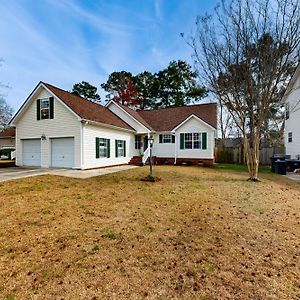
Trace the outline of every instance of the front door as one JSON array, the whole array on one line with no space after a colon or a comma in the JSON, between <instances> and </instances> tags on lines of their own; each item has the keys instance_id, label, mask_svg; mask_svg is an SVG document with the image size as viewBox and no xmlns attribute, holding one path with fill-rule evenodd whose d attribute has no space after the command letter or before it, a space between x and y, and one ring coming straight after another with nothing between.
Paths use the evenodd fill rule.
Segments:
<instances>
[{"instance_id":1,"label":"front door","mask_svg":"<svg viewBox=\"0 0 300 300\"><path fill-rule=\"evenodd\" d=\"M145 136L144 139L144 150L145 152L148 147L148 136Z\"/></svg>"}]
</instances>

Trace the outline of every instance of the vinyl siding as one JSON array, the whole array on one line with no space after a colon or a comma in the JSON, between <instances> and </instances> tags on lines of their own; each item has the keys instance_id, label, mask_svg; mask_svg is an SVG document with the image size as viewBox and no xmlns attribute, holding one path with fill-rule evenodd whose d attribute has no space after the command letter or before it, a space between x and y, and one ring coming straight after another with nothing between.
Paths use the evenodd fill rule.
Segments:
<instances>
[{"instance_id":1,"label":"vinyl siding","mask_svg":"<svg viewBox=\"0 0 300 300\"><path fill-rule=\"evenodd\" d=\"M214 131L208 126L204 123L200 121L193 117L176 130L175 135L175 143L159 143L159 134L172 134L169 132L161 132L154 134L153 155L159 157L164 157L168 158L172 157L185 158L208 158L210 159L214 157L214 152L215 140ZM180 133L187 133L190 132L207 132L207 150L197 149L180 149Z\"/></svg>"},{"instance_id":2,"label":"vinyl siding","mask_svg":"<svg viewBox=\"0 0 300 300\"><path fill-rule=\"evenodd\" d=\"M156 134L154 134L154 136L153 155L159 157L164 157L168 158L176 156L175 155L175 150L176 140L175 143L159 143L159 135L162 134L172 134L169 132L160 132Z\"/></svg>"},{"instance_id":3,"label":"vinyl siding","mask_svg":"<svg viewBox=\"0 0 300 300\"><path fill-rule=\"evenodd\" d=\"M123 164L127 164L135 153L134 146L134 134L129 132L124 131L100 126L91 125L82 125L83 141L83 162L82 169L101 167ZM96 158L96 137L110 139L110 157L108 158L104 157ZM126 157L115 157L115 140L126 140Z\"/></svg>"},{"instance_id":4,"label":"vinyl siding","mask_svg":"<svg viewBox=\"0 0 300 300\"><path fill-rule=\"evenodd\" d=\"M300 121L299 123L300 117L300 103L297 102L300 101L300 78L298 78L291 92L288 96L285 103L289 103L290 109L290 116L288 120L286 120L285 125L285 140L286 154L291 155L292 158L296 158L296 155L300 155ZM292 132L293 141L290 144L288 141L288 132Z\"/></svg>"},{"instance_id":5,"label":"vinyl siding","mask_svg":"<svg viewBox=\"0 0 300 300\"><path fill-rule=\"evenodd\" d=\"M215 136L215 131L208 126L204 123L195 118L190 119L176 130L176 150L178 158L206 158L210 159L214 158ZM207 132L207 150L197 149L180 149L180 133L190 133Z\"/></svg>"},{"instance_id":6,"label":"vinyl siding","mask_svg":"<svg viewBox=\"0 0 300 300\"><path fill-rule=\"evenodd\" d=\"M40 138L44 133L47 139L41 141L41 167L47 168L51 166L51 138L60 137L74 137L74 153L75 157L74 164L74 168L81 168L81 155L80 151L81 145L81 124L75 115L58 100L54 98L54 119L37 120L36 103L36 99L49 97L53 96L44 89L33 98L29 106L17 122L16 127L16 142L17 152L16 163L19 167L23 165L22 158L22 139L29 139Z\"/></svg>"}]
</instances>

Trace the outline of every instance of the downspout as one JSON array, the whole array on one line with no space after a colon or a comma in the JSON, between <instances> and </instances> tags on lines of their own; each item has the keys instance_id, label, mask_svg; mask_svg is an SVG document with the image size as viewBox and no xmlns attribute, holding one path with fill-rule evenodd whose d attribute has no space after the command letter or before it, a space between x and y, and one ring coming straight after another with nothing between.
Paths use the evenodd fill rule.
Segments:
<instances>
[{"instance_id":1,"label":"downspout","mask_svg":"<svg viewBox=\"0 0 300 300\"><path fill-rule=\"evenodd\" d=\"M174 159L174 165L176 165L177 159L177 144L176 133L174 132L172 132L172 136L173 134L175 138L175 144Z\"/></svg>"},{"instance_id":2,"label":"downspout","mask_svg":"<svg viewBox=\"0 0 300 300\"><path fill-rule=\"evenodd\" d=\"M89 123L86 121L81 121L81 169L85 168L84 167L84 162L85 164L84 159L84 125L86 125Z\"/></svg>"}]
</instances>

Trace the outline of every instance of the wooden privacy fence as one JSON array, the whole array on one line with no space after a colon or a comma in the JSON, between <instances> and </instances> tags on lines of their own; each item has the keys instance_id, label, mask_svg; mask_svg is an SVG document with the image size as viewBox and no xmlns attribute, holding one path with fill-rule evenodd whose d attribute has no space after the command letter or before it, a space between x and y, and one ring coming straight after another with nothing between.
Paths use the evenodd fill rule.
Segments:
<instances>
[{"instance_id":1,"label":"wooden privacy fence","mask_svg":"<svg viewBox=\"0 0 300 300\"><path fill-rule=\"evenodd\" d=\"M244 150L242 145L237 145L234 147L219 147L221 146L216 147L214 152L215 154L215 162L220 163L237 163L242 164L246 162ZM260 164L265 165L270 165L270 157L271 157L275 154L282 154L286 153L284 147L272 147L270 148L264 148L260 149Z\"/></svg>"}]
</instances>

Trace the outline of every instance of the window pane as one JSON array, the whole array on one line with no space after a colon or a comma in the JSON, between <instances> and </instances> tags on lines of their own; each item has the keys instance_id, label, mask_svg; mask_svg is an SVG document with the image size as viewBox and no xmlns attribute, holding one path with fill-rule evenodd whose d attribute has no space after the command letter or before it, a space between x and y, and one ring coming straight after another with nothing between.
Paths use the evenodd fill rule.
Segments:
<instances>
[{"instance_id":1,"label":"window pane","mask_svg":"<svg viewBox=\"0 0 300 300\"><path fill-rule=\"evenodd\" d=\"M41 119L49 119L49 109L41 109Z\"/></svg>"},{"instance_id":2,"label":"window pane","mask_svg":"<svg viewBox=\"0 0 300 300\"><path fill-rule=\"evenodd\" d=\"M125 153L124 148L124 141L122 140L118 140L117 143L117 149L118 157L123 156L124 156L124 151Z\"/></svg>"},{"instance_id":3,"label":"window pane","mask_svg":"<svg viewBox=\"0 0 300 300\"><path fill-rule=\"evenodd\" d=\"M192 137L193 137L192 133L185 133L185 149L192 149Z\"/></svg>"},{"instance_id":4,"label":"window pane","mask_svg":"<svg viewBox=\"0 0 300 300\"><path fill-rule=\"evenodd\" d=\"M49 109L50 103L48 98L46 99L41 99L41 119L49 119Z\"/></svg>"},{"instance_id":5,"label":"window pane","mask_svg":"<svg viewBox=\"0 0 300 300\"><path fill-rule=\"evenodd\" d=\"M201 134L199 133L194 133L193 136L193 148L196 149L200 149L201 147L201 138L200 140Z\"/></svg>"},{"instance_id":6,"label":"window pane","mask_svg":"<svg viewBox=\"0 0 300 300\"><path fill-rule=\"evenodd\" d=\"M48 99L46 100L41 100L41 108L49 108L49 100Z\"/></svg>"},{"instance_id":7,"label":"window pane","mask_svg":"<svg viewBox=\"0 0 300 300\"><path fill-rule=\"evenodd\" d=\"M106 157L107 147L107 140L102 138L100 138L99 143L99 153L100 157Z\"/></svg>"},{"instance_id":8,"label":"window pane","mask_svg":"<svg viewBox=\"0 0 300 300\"><path fill-rule=\"evenodd\" d=\"M163 143L171 143L172 140L171 135L167 134L164 134L163 137Z\"/></svg>"},{"instance_id":9,"label":"window pane","mask_svg":"<svg viewBox=\"0 0 300 300\"><path fill-rule=\"evenodd\" d=\"M200 141L194 141L194 143L193 148L196 149L200 149Z\"/></svg>"}]
</instances>

